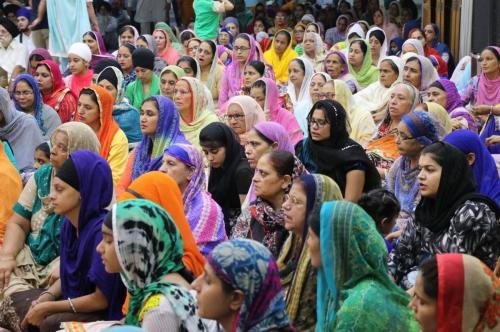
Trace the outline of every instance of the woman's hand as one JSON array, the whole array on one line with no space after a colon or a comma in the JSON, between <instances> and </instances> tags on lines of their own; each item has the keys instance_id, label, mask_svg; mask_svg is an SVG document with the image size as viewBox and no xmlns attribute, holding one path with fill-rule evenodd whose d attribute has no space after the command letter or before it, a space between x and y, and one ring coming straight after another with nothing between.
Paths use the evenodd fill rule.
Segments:
<instances>
[{"instance_id":1,"label":"woman's hand","mask_svg":"<svg viewBox=\"0 0 500 332\"><path fill-rule=\"evenodd\" d=\"M490 146L493 145L500 144L500 135L493 135L489 137L485 140L486 145Z\"/></svg>"},{"instance_id":2,"label":"woman's hand","mask_svg":"<svg viewBox=\"0 0 500 332\"><path fill-rule=\"evenodd\" d=\"M22 329L27 329L28 325L39 326L43 323L44 319L49 315L51 302L44 302L40 303L37 301L33 301L32 305L29 310L24 319L21 325Z\"/></svg>"},{"instance_id":3,"label":"woman's hand","mask_svg":"<svg viewBox=\"0 0 500 332\"><path fill-rule=\"evenodd\" d=\"M400 230L393 232L389 234L384 238L391 243L393 241L401 236L402 232L403 231Z\"/></svg>"},{"instance_id":4,"label":"woman's hand","mask_svg":"<svg viewBox=\"0 0 500 332\"><path fill-rule=\"evenodd\" d=\"M12 273L15 269L17 265L17 263L15 257L2 255L1 257L0 255L0 290L1 290L8 286L10 281L10 277Z\"/></svg>"},{"instance_id":5,"label":"woman's hand","mask_svg":"<svg viewBox=\"0 0 500 332\"><path fill-rule=\"evenodd\" d=\"M474 114L475 115L485 115L490 114L491 110L492 110L492 106L488 105L476 105L472 107L472 111Z\"/></svg>"}]
</instances>

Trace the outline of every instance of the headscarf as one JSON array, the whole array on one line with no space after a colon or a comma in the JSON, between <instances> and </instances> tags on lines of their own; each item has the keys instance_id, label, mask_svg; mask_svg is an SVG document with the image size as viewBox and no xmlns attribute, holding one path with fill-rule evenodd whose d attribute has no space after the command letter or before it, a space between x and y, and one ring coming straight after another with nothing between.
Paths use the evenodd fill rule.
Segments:
<instances>
[{"instance_id":1,"label":"headscarf","mask_svg":"<svg viewBox=\"0 0 500 332\"><path fill-rule=\"evenodd\" d=\"M388 47L388 54L392 56L398 56L400 55L402 51L402 47L404 43L404 39L400 37L396 37L392 39L391 39L389 44ZM395 52L393 51L391 45L393 41L395 43L397 47L397 51Z\"/></svg>"},{"instance_id":2,"label":"headscarf","mask_svg":"<svg viewBox=\"0 0 500 332\"><path fill-rule=\"evenodd\" d=\"M500 75L494 80L490 80L483 71L479 76L478 85L477 89L478 89L476 100L477 105L495 105L500 103L500 89L498 88L500 85ZM485 49L492 49L496 50L496 59L500 54L500 47L496 46L489 46Z\"/></svg>"},{"instance_id":3,"label":"headscarf","mask_svg":"<svg viewBox=\"0 0 500 332\"><path fill-rule=\"evenodd\" d=\"M132 25L125 25L120 29L131 28L133 30L134 40L134 47L136 42L140 35L138 30L137 29L137 28ZM118 37L118 48L122 46L124 46L124 44L120 41L120 37ZM123 30L119 30L121 31Z\"/></svg>"},{"instance_id":4,"label":"headscarf","mask_svg":"<svg viewBox=\"0 0 500 332\"><path fill-rule=\"evenodd\" d=\"M226 47L232 50L235 37L229 29L225 27L223 27L219 29L217 40L218 50L218 55L219 57L222 53L225 47ZM229 43L228 45L224 45L220 44L219 39L220 33L223 33L221 32L227 33L229 36ZM222 50L219 49L219 47L222 47Z\"/></svg>"},{"instance_id":5,"label":"headscarf","mask_svg":"<svg viewBox=\"0 0 500 332\"><path fill-rule=\"evenodd\" d=\"M119 275L106 272L100 255L96 252L96 248L102 239L102 222L107 212L106 208L111 202L113 195L113 185L111 169L106 161L95 152L80 150L70 154L69 159L65 163L73 163L78 177L80 197L80 206L77 229L75 228L67 218L64 220L61 231L60 277L62 294L62 298L75 298L90 294L97 288L102 292L108 302L107 313L107 319L121 319L121 307L125 297L125 289L119 279Z\"/></svg>"},{"instance_id":6,"label":"headscarf","mask_svg":"<svg viewBox=\"0 0 500 332\"><path fill-rule=\"evenodd\" d=\"M3 241L7 223L14 212L13 207L16 203L23 189L22 180L18 171L15 166L14 166L5 152L4 145L0 141L0 183L2 184L0 187L0 195L1 199L0 206L0 245Z\"/></svg>"},{"instance_id":7,"label":"headscarf","mask_svg":"<svg viewBox=\"0 0 500 332\"><path fill-rule=\"evenodd\" d=\"M187 76L182 68L175 65L169 65L162 69L162 70L159 76L161 78L165 72L169 71L175 74L178 80L179 79L185 76Z\"/></svg>"},{"instance_id":8,"label":"headscarf","mask_svg":"<svg viewBox=\"0 0 500 332\"><path fill-rule=\"evenodd\" d=\"M470 255L458 253L436 254L437 266L437 331L442 332L467 331L498 331L500 324L499 312L500 302L500 285L499 280L489 268L477 258Z\"/></svg>"},{"instance_id":9,"label":"headscarf","mask_svg":"<svg viewBox=\"0 0 500 332\"><path fill-rule=\"evenodd\" d=\"M177 228L170 215L160 206L150 201L141 199L133 199L113 205L112 220L113 240L117 258L123 271L121 275L131 296L125 324L139 325L142 320L141 311L146 300L154 295L161 294L166 298L180 322L180 329L191 331L200 330L199 325L203 326L201 319L196 316L196 307L195 300L188 290L172 282L164 281L163 277L169 274L182 271L184 267L181 261L182 253L182 241Z\"/></svg>"},{"instance_id":10,"label":"headscarf","mask_svg":"<svg viewBox=\"0 0 500 332\"><path fill-rule=\"evenodd\" d=\"M418 39L414 39L410 38L411 39L407 39L403 44L401 48L402 51L404 47L404 46L408 44L413 46L416 50L416 54L421 56L425 56L424 49L423 45L422 44Z\"/></svg>"},{"instance_id":11,"label":"headscarf","mask_svg":"<svg viewBox=\"0 0 500 332\"><path fill-rule=\"evenodd\" d=\"M317 313L318 319L315 331L330 331L341 329L361 331L382 330L389 326L398 331L418 331L418 325L414 320L413 315L408 307L409 299L408 295L393 282L387 273L387 250L383 239L378 232L372 218L360 207L353 203L345 201L323 202L320 218L320 249L322 260L322 267L318 269ZM375 310L378 314L372 315Z\"/></svg>"},{"instance_id":12,"label":"headscarf","mask_svg":"<svg viewBox=\"0 0 500 332\"><path fill-rule=\"evenodd\" d=\"M212 61L208 75L208 78L204 83L210 92L214 87L214 85L217 79L216 71L218 67L219 63L219 59L217 54L217 50L213 55ZM215 42L211 41L212 40L210 40L204 41L208 43L216 46ZM201 69L200 71L200 79L201 77ZM212 50L212 47L209 48ZM216 51L217 47L215 47Z\"/></svg>"},{"instance_id":13,"label":"headscarf","mask_svg":"<svg viewBox=\"0 0 500 332\"><path fill-rule=\"evenodd\" d=\"M365 88L370 84L376 82L379 76L378 68L372 65L372 60L370 47L364 39L357 39L366 45L367 51L363 58L362 66L357 73L349 62L348 63L349 72L354 76L361 88Z\"/></svg>"},{"instance_id":14,"label":"headscarf","mask_svg":"<svg viewBox=\"0 0 500 332\"><path fill-rule=\"evenodd\" d=\"M183 206L182 195L178 186L174 179L167 175L158 171L152 171L142 175L131 183L126 191L116 200L120 202L138 198L149 200L161 206L169 214L179 230L182 241L183 251L182 260L186 268L192 272L196 277L203 273L204 259L196 245L195 239L186 217Z\"/></svg>"},{"instance_id":15,"label":"headscarf","mask_svg":"<svg viewBox=\"0 0 500 332\"><path fill-rule=\"evenodd\" d=\"M66 92L71 94L75 100L75 105L78 98L71 90L67 88L62 76L59 65L55 62L51 60L45 60L40 62L39 66L44 64L48 69L51 75L52 81L52 91L47 94L42 94L43 99L43 103L48 105L55 109L59 114L63 122L65 118L71 119L73 116L73 114L60 114L56 106L62 101L61 94ZM76 110L76 104L75 107Z\"/></svg>"},{"instance_id":16,"label":"headscarf","mask_svg":"<svg viewBox=\"0 0 500 332\"><path fill-rule=\"evenodd\" d=\"M48 50L47 50L43 48L35 48L30 54L28 58L28 69L27 71L30 75L35 76L35 74L36 68L32 68L31 65L31 60L34 55L42 56L43 60L52 60L52 58Z\"/></svg>"},{"instance_id":17,"label":"headscarf","mask_svg":"<svg viewBox=\"0 0 500 332\"><path fill-rule=\"evenodd\" d=\"M34 117L23 112L19 112L15 107L8 94L7 90L0 88L0 112L2 112L5 123L4 127L0 127L0 139L8 141L13 151L16 162L21 172L29 170L34 165L34 152L36 147L43 142L42 134Z\"/></svg>"},{"instance_id":18,"label":"headscarf","mask_svg":"<svg viewBox=\"0 0 500 332\"><path fill-rule=\"evenodd\" d=\"M117 95L114 101L115 106L123 101L125 97L125 92L124 79L123 74L121 70L115 66L106 66L99 74L95 82L98 83L102 80L107 79L117 90Z\"/></svg>"},{"instance_id":19,"label":"headscarf","mask_svg":"<svg viewBox=\"0 0 500 332\"><path fill-rule=\"evenodd\" d=\"M334 44L338 42L343 41L348 38L347 37L347 26L350 24L351 18L347 15L342 14L337 17L336 22L332 35L332 39L333 43L331 44ZM338 24L341 19L345 19L347 22L346 26L346 30L342 32L337 29Z\"/></svg>"},{"instance_id":20,"label":"headscarf","mask_svg":"<svg viewBox=\"0 0 500 332\"><path fill-rule=\"evenodd\" d=\"M241 96L235 96L230 99L227 104L228 109L233 104L238 105L242 110L244 114L245 118L245 133L240 136L240 143L246 143L246 134L257 124L265 121L266 120L264 112L260 106L252 97L243 95Z\"/></svg>"},{"instance_id":21,"label":"headscarf","mask_svg":"<svg viewBox=\"0 0 500 332\"><path fill-rule=\"evenodd\" d=\"M401 122L405 124L409 131L412 137L418 141L422 146L427 146L439 140L438 133L436 126L433 120L430 115L426 112L418 111L414 111L405 115L401 118Z\"/></svg>"},{"instance_id":22,"label":"headscarf","mask_svg":"<svg viewBox=\"0 0 500 332\"><path fill-rule=\"evenodd\" d=\"M132 180L137 178L148 171L158 170L162 163L162 158L164 150L174 143L189 143L180 129L180 123L179 112L175 104L169 98L161 96L153 96L158 106L158 119L154 139L147 135L143 135L142 139L136 149L131 176Z\"/></svg>"},{"instance_id":23,"label":"headscarf","mask_svg":"<svg viewBox=\"0 0 500 332\"><path fill-rule=\"evenodd\" d=\"M183 193L183 203L186 217L192 230L197 245L204 256L208 255L211 250L219 243L227 239L225 231L224 217L220 207L205 190L207 184L203 157L197 148L191 145L183 144L174 144L166 149L165 154L172 156L181 162L187 167L191 168L193 172L188 184Z\"/></svg>"},{"instance_id":24,"label":"headscarf","mask_svg":"<svg viewBox=\"0 0 500 332\"><path fill-rule=\"evenodd\" d=\"M33 95L34 99L33 104L33 115L43 136L47 135L48 128L45 127L43 122L42 115L43 102L38 85L34 78L30 75L26 74L22 74L17 76L12 87L11 98L17 110L21 112L25 112L15 98L15 91L18 83L22 80L30 86L33 91Z\"/></svg>"},{"instance_id":25,"label":"headscarf","mask_svg":"<svg viewBox=\"0 0 500 332\"><path fill-rule=\"evenodd\" d=\"M232 23L236 25L237 29L236 36L233 37L235 37L239 34L240 28L240 26L237 18L229 16L223 20L222 25L225 28L229 30L227 27L227 24Z\"/></svg>"},{"instance_id":26,"label":"headscarf","mask_svg":"<svg viewBox=\"0 0 500 332\"><path fill-rule=\"evenodd\" d=\"M450 116L442 106L436 103L432 102L426 102L428 112L435 124L438 134L439 138L441 139L453 130L453 127Z\"/></svg>"},{"instance_id":27,"label":"headscarf","mask_svg":"<svg viewBox=\"0 0 500 332\"><path fill-rule=\"evenodd\" d=\"M424 56L417 55L413 55L408 57L404 65L411 60L409 59L417 58L421 71L421 77L419 91L422 92L426 92L431 84L433 82L439 79L439 77L436 70L429 59Z\"/></svg>"},{"instance_id":28,"label":"headscarf","mask_svg":"<svg viewBox=\"0 0 500 332\"><path fill-rule=\"evenodd\" d=\"M102 60L103 59L114 59L114 57L110 54L107 51L104 40L100 32L96 31L89 31L84 34L85 35L90 35L96 42L98 46L98 54L92 54L92 58L90 62L90 68L94 68L98 62Z\"/></svg>"},{"instance_id":29,"label":"headscarf","mask_svg":"<svg viewBox=\"0 0 500 332\"><path fill-rule=\"evenodd\" d=\"M388 46L388 39L384 30L380 28L375 26L370 29L367 33L367 38L366 38L369 48L369 39L371 38L373 33L375 33L373 36L375 36L380 43L381 45L380 53L379 58L380 60L387 56ZM383 36L383 41L380 41L380 36ZM378 31L378 33L374 32Z\"/></svg>"},{"instance_id":30,"label":"headscarf","mask_svg":"<svg viewBox=\"0 0 500 332\"><path fill-rule=\"evenodd\" d=\"M170 41L172 47L177 50L180 54L183 54L184 50L182 45L177 38L174 33L170 26L164 22L159 22L155 24L155 30L162 30L166 32L168 36L168 40Z\"/></svg>"},{"instance_id":31,"label":"headscarf","mask_svg":"<svg viewBox=\"0 0 500 332\"><path fill-rule=\"evenodd\" d=\"M472 168L477 186L477 191L483 195L487 196L496 201L500 207L500 179L495 161L486 147L478 135L469 130L463 129L454 131L447 135L444 139L445 142L449 143L461 151L465 154L474 153L475 159Z\"/></svg>"},{"instance_id":32,"label":"headscarf","mask_svg":"<svg viewBox=\"0 0 500 332\"><path fill-rule=\"evenodd\" d=\"M463 107L463 102L455 84L455 83L447 79L440 79L434 82L429 86L438 88L446 93L446 112L450 113L457 108Z\"/></svg>"},{"instance_id":33,"label":"headscarf","mask_svg":"<svg viewBox=\"0 0 500 332\"><path fill-rule=\"evenodd\" d=\"M366 36L363 27L359 24L361 23L354 23L350 28L349 26L346 36L346 44L347 46L349 44L348 40L350 35L352 34L356 34L360 37L355 37L358 39L365 39Z\"/></svg>"},{"instance_id":34,"label":"headscarf","mask_svg":"<svg viewBox=\"0 0 500 332\"><path fill-rule=\"evenodd\" d=\"M329 56L333 54L334 54L338 55L341 59L343 63L342 70L340 74L339 79L342 79L342 77L348 74L349 74L348 62L345 55L342 51L338 51L334 50L335 51L330 51L326 56L324 62L323 72L327 72L326 62Z\"/></svg>"},{"instance_id":35,"label":"headscarf","mask_svg":"<svg viewBox=\"0 0 500 332\"><path fill-rule=\"evenodd\" d=\"M304 35L304 40L308 34L312 34L314 41L314 45L315 51L314 58L310 58L306 53L305 50L302 56L310 61L316 67L316 63L322 64L320 63L324 61L325 53L325 47L323 41L321 37L318 33L312 32L305 32ZM302 48L304 43L303 41L302 46Z\"/></svg>"},{"instance_id":36,"label":"headscarf","mask_svg":"<svg viewBox=\"0 0 500 332\"><path fill-rule=\"evenodd\" d=\"M256 332L280 329L289 325L288 318L286 313L284 295L281 287L278 268L272 255L266 247L256 241L241 239L226 241L218 245L206 259L218 277L226 283L245 294L244 300L233 325L231 332L241 331Z\"/></svg>"},{"instance_id":37,"label":"headscarf","mask_svg":"<svg viewBox=\"0 0 500 332\"><path fill-rule=\"evenodd\" d=\"M162 33L165 39L165 46L161 54L160 53L156 54L158 56L162 58L169 64L175 64L179 58L181 56L180 55L179 51L174 48L168 32L164 29L160 28L157 28L153 31ZM161 22L156 25L163 23Z\"/></svg>"},{"instance_id":38,"label":"headscarf","mask_svg":"<svg viewBox=\"0 0 500 332\"><path fill-rule=\"evenodd\" d=\"M280 30L276 32L270 47L264 54L264 58L267 63L273 68L275 75L278 84L284 84L288 82L288 67L292 59L298 56L297 52L293 50L292 45L292 36L290 32L286 30ZM288 34L290 42L281 57L277 55L274 44L276 36L282 32Z\"/></svg>"}]
</instances>

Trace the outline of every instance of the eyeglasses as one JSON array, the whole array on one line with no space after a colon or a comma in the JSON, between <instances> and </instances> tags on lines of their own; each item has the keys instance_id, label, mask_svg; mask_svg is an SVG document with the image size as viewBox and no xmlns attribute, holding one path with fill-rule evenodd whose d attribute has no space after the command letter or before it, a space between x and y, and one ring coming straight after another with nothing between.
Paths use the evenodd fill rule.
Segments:
<instances>
[{"instance_id":1,"label":"eyeglasses","mask_svg":"<svg viewBox=\"0 0 500 332\"><path fill-rule=\"evenodd\" d=\"M15 91L14 95L18 97L23 96L29 96L33 94L33 91Z\"/></svg>"},{"instance_id":2,"label":"eyeglasses","mask_svg":"<svg viewBox=\"0 0 500 332\"><path fill-rule=\"evenodd\" d=\"M241 47L235 46L234 48L233 46L233 50L236 52L240 52L241 50L241 52L246 51L250 49L250 47Z\"/></svg>"},{"instance_id":3,"label":"eyeglasses","mask_svg":"<svg viewBox=\"0 0 500 332\"><path fill-rule=\"evenodd\" d=\"M401 141L405 141L415 139L415 137L407 136L407 135L400 132L397 132L396 134L397 138Z\"/></svg>"},{"instance_id":4,"label":"eyeglasses","mask_svg":"<svg viewBox=\"0 0 500 332\"><path fill-rule=\"evenodd\" d=\"M225 118L229 121L233 120L238 121L244 118L246 116L243 114L232 114L230 115L226 115Z\"/></svg>"},{"instance_id":5,"label":"eyeglasses","mask_svg":"<svg viewBox=\"0 0 500 332\"><path fill-rule=\"evenodd\" d=\"M309 126L314 127L312 126L317 126L318 128L322 128L326 126L326 125L330 123L328 121L324 119L319 119L312 118L308 119Z\"/></svg>"}]
</instances>

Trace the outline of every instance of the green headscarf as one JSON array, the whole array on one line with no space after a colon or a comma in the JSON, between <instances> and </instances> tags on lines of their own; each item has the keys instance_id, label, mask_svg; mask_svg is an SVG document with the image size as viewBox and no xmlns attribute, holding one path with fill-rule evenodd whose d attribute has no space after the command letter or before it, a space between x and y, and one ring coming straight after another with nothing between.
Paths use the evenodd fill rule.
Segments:
<instances>
[{"instance_id":1,"label":"green headscarf","mask_svg":"<svg viewBox=\"0 0 500 332\"><path fill-rule=\"evenodd\" d=\"M348 60L348 67L349 71L356 79L360 87L364 88L373 83L377 81L379 77L379 72L378 68L372 65L372 59L370 47L365 40L361 39L355 39L349 44L348 53L351 44L355 41L360 41L367 46L367 51L364 56L362 65L359 71L357 73L352 66Z\"/></svg>"},{"instance_id":2,"label":"green headscarf","mask_svg":"<svg viewBox=\"0 0 500 332\"><path fill-rule=\"evenodd\" d=\"M344 201L325 202L321 208L320 223L320 249L322 261L322 267L318 269L318 294L317 309L318 319L315 331L385 331L389 325L393 331L419 331L418 325L414 319L412 312L407 306L409 302L409 296L392 281L388 274L387 267L387 250L383 239L376 229L375 223L369 215L360 207L350 202Z\"/></svg>"},{"instance_id":3,"label":"green headscarf","mask_svg":"<svg viewBox=\"0 0 500 332\"><path fill-rule=\"evenodd\" d=\"M155 30L158 29L165 31L168 35L171 43L171 46L182 54L184 54L184 49L182 45L177 38L174 33L170 26L167 23L163 22L159 22L155 24Z\"/></svg>"}]
</instances>

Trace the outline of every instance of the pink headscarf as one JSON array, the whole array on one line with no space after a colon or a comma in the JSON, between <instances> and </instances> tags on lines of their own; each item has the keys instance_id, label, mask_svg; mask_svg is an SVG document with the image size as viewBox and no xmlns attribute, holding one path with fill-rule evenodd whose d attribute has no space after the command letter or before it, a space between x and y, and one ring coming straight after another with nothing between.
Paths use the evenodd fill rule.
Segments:
<instances>
[{"instance_id":1,"label":"pink headscarf","mask_svg":"<svg viewBox=\"0 0 500 332\"><path fill-rule=\"evenodd\" d=\"M245 134L239 135L240 139L240 142L242 145L246 143L246 136L249 131L257 124L265 121L265 116L264 112L258 103L252 98L248 96L234 96L228 101L227 106L228 110L231 104L236 104L241 107L244 113L245 117L245 127L246 125Z\"/></svg>"},{"instance_id":2,"label":"pink headscarf","mask_svg":"<svg viewBox=\"0 0 500 332\"><path fill-rule=\"evenodd\" d=\"M479 77L478 88L478 92L476 100L478 105L495 105L500 103L500 74L495 80L491 80L482 72ZM487 49L495 49L498 55L500 55L500 47L494 46L488 46Z\"/></svg>"}]
</instances>

